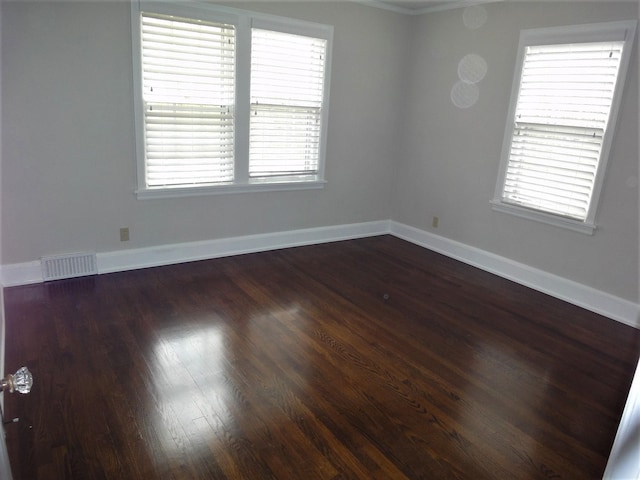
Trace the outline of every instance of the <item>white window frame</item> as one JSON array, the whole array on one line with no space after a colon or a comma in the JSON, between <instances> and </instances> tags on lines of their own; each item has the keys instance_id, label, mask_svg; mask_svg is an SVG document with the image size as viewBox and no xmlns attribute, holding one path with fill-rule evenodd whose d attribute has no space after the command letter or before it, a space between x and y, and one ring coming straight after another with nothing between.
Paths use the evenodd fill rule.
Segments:
<instances>
[{"instance_id":1,"label":"white window frame","mask_svg":"<svg viewBox=\"0 0 640 480\"><path fill-rule=\"evenodd\" d=\"M490 202L493 210L591 235L597 228L595 220L600 196L609 159L609 154L615 130L616 121L619 113L629 61L633 47L637 22L633 20L571 26L530 29L521 31L505 131L501 154L501 159L494 197ZM503 201L503 191L514 130L515 114L519 92L526 47L536 45L553 45L577 43L600 42L624 40L625 44L623 48L617 83L612 102L611 112L602 143L601 154L596 171L591 199L586 218L582 221L516 205Z\"/></svg>"},{"instance_id":2,"label":"white window frame","mask_svg":"<svg viewBox=\"0 0 640 480\"><path fill-rule=\"evenodd\" d=\"M325 185L325 167L333 34L333 26L214 5L194 2L175 3L134 0L131 4L134 110L136 146L137 182L136 196L141 199L268 191L320 189ZM218 22L234 25L236 29L235 142L234 181L201 186L187 187L147 187L146 182L144 117L142 91L141 36L140 18L141 12L145 12ZM250 70L251 60L251 31L252 27L326 39L326 57L319 150L318 173L289 177L249 177Z\"/></svg>"}]
</instances>

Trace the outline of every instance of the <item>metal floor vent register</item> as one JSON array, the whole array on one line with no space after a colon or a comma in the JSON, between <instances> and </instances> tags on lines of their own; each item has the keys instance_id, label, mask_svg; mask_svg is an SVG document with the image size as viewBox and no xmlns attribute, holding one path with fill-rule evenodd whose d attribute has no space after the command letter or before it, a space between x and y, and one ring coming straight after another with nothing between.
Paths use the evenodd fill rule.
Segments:
<instances>
[{"instance_id":1,"label":"metal floor vent register","mask_svg":"<svg viewBox=\"0 0 640 480\"><path fill-rule=\"evenodd\" d=\"M47 281L72 278L93 275L98 275L96 253L75 253L73 254L60 255L41 257L41 263L43 280Z\"/></svg>"}]
</instances>

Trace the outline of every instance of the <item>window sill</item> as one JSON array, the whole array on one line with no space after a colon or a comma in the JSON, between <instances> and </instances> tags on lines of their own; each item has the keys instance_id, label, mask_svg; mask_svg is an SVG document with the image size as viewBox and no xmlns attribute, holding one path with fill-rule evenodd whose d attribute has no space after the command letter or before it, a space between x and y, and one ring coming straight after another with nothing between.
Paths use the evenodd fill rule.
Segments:
<instances>
[{"instance_id":1,"label":"window sill","mask_svg":"<svg viewBox=\"0 0 640 480\"><path fill-rule=\"evenodd\" d=\"M183 197L244 193L250 193L274 191L288 191L303 190L322 189L327 182L324 180L319 180L289 181L282 179L275 181L268 179L262 179L258 180L251 180L247 183L229 183L189 187L148 188L136 190L136 195L138 199L153 199Z\"/></svg>"},{"instance_id":2,"label":"window sill","mask_svg":"<svg viewBox=\"0 0 640 480\"><path fill-rule=\"evenodd\" d=\"M523 218L559 227L589 235L593 235L597 227L594 223L583 222L537 211L522 207L505 203L495 199L491 201L491 208L495 211L509 214Z\"/></svg>"}]
</instances>

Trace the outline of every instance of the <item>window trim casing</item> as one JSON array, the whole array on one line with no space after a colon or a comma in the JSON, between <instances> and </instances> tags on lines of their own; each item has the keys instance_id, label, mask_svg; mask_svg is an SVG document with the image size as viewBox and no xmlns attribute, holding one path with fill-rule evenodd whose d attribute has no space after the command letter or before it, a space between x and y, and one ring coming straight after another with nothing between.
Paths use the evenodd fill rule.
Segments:
<instances>
[{"instance_id":1,"label":"window trim casing","mask_svg":"<svg viewBox=\"0 0 640 480\"><path fill-rule=\"evenodd\" d=\"M503 141L500 162L494 195L490 203L493 210L587 234L592 235L597 227L595 220L609 160L609 155L620 110L629 63L635 42L637 20L619 21L556 27L525 29L520 32L520 36ZM591 200L586 218L582 221L502 201L503 191L514 130L515 114L519 93L526 47L533 45L548 45L572 43L586 43L613 40L625 40L608 123L602 142L601 153L594 180Z\"/></svg>"},{"instance_id":2,"label":"window trim casing","mask_svg":"<svg viewBox=\"0 0 640 480\"><path fill-rule=\"evenodd\" d=\"M254 192L323 189L326 183L325 174L326 151L328 124L333 35L333 26L212 4L191 2L179 4L161 1L133 0L131 4L131 12L134 116L135 128L137 186L135 192L138 199L146 199ZM142 74L140 14L144 11L227 23L236 26L235 150L234 181L190 187L146 187L144 114L142 96ZM318 171L314 174L293 176L249 178L249 134L251 39L251 29L256 26L282 32L323 38L327 41L321 122Z\"/></svg>"}]
</instances>

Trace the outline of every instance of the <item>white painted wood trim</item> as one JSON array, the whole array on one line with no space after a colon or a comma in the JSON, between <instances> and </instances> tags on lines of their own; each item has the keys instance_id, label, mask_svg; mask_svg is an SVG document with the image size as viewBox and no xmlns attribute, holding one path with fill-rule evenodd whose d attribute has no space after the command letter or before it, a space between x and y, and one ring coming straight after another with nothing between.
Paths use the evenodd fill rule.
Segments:
<instances>
[{"instance_id":1,"label":"white painted wood trim","mask_svg":"<svg viewBox=\"0 0 640 480\"><path fill-rule=\"evenodd\" d=\"M457 9L486 4L501 2L505 0L450 0L446 3L442 2L438 2L434 5L420 8L409 8L397 5L390 1L378 0L352 0L350 1L372 7L406 15L410 15L414 16L443 11Z\"/></svg>"},{"instance_id":2,"label":"white painted wood trim","mask_svg":"<svg viewBox=\"0 0 640 480\"><path fill-rule=\"evenodd\" d=\"M377 221L297 230L209 240L203 241L164 245L134 249L97 253L98 274L109 273L236 255L306 245L318 244L378 235L389 233L389 221ZM43 279L40 260L15 264L1 265L0 280L7 286L12 286L41 283Z\"/></svg>"},{"instance_id":3,"label":"white painted wood trim","mask_svg":"<svg viewBox=\"0 0 640 480\"><path fill-rule=\"evenodd\" d=\"M101 274L180 263L292 247L389 234L471 265L628 325L640 329L640 309L638 304L483 250L397 222L385 220L370 222L323 227L184 243L99 253L97 255L98 272ZM3 265L0 269L0 281L9 286L43 282L40 261L33 261L17 264Z\"/></svg>"},{"instance_id":4,"label":"white painted wood trim","mask_svg":"<svg viewBox=\"0 0 640 480\"><path fill-rule=\"evenodd\" d=\"M12 474L7 450L6 443L4 428L2 428L0 432L1 433L0 438L0 478L7 480L12 480Z\"/></svg>"},{"instance_id":5,"label":"white painted wood trim","mask_svg":"<svg viewBox=\"0 0 640 480\"><path fill-rule=\"evenodd\" d=\"M5 377L5 364L6 326L5 319L4 296L4 287L0 281L0 378ZM0 411L4 412L4 392L0 392ZM0 466L0 478L5 478L1 475L2 469ZM4 429L0 432L4 435Z\"/></svg>"},{"instance_id":6,"label":"white painted wood trim","mask_svg":"<svg viewBox=\"0 0 640 480\"><path fill-rule=\"evenodd\" d=\"M200 260L300 246L332 242L378 235L388 233L389 221L372 222L306 229L229 238L154 247L98 254L98 273L106 273Z\"/></svg>"},{"instance_id":7,"label":"white painted wood trim","mask_svg":"<svg viewBox=\"0 0 640 480\"><path fill-rule=\"evenodd\" d=\"M471 246L406 225L390 220L390 233L395 236L502 277L594 312L631 326L640 329L640 312L639 305L632 302L578 283Z\"/></svg>"},{"instance_id":8,"label":"white painted wood trim","mask_svg":"<svg viewBox=\"0 0 640 480\"><path fill-rule=\"evenodd\" d=\"M618 429L604 474L603 480L640 480L640 362L639 362Z\"/></svg>"},{"instance_id":9,"label":"white painted wood trim","mask_svg":"<svg viewBox=\"0 0 640 480\"><path fill-rule=\"evenodd\" d=\"M1 265L0 276L0 283L7 287L37 283L43 282L42 270L40 261L32 261L15 264Z\"/></svg>"}]
</instances>

